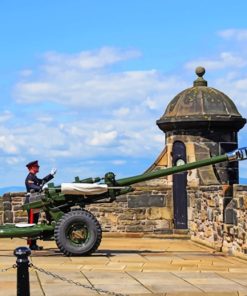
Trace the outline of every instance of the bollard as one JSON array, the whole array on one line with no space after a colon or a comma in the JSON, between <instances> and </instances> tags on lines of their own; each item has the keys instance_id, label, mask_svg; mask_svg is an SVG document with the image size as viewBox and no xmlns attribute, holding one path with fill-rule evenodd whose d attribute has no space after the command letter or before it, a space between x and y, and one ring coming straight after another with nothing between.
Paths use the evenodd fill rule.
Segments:
<instances>
[{"instance_id":1,"label":"bollard","mask_svg":"<svg viewBox=\"0 0 247 296\"><path fill-rule=\"evenodd\" d=\"M28 256L30 256L31 252L30 248L24 247L19 247L15 249L14 254L17 258L16 262L17 266L17 296L30 296L30 292L29 273L29 261Z\"/></svg>"}]
</instances>

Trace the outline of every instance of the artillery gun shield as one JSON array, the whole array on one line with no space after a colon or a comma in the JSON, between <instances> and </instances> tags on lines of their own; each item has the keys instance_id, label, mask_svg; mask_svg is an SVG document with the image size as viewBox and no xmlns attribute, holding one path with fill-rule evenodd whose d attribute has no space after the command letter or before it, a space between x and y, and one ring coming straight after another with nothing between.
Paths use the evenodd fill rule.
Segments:
<instances>
[{"instance_id":1,"label":"artillery gun shield","mask_svg":"<svg viewBox=\"0 0 247 296\"><path fill-rule=\"evenodd\" d=\"M54 235L56 243L58 247L65 255L70 256L80 256L89 255L97 250L101 242L102 236L102 232L101 227L94 215L89 212L85 210L75 210L77 211L72 211L63 215L61 219L57 223L55 227Z\"/></svg>"}]
</instances>

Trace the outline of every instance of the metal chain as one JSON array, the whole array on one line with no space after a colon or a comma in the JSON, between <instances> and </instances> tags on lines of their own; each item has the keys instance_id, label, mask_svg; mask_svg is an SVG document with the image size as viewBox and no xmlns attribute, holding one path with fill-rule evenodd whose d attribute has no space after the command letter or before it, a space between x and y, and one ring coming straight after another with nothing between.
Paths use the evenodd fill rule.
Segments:
<instances>
[{"instance_id":1,"label":"metal chain","mask_svg":"<svg viewBox=\"0 0 247 296\"><path fill-rule=\"evenodd\" d=\"M88 289L92 290L93 291L110 295L117 296L129 296L128 294L124 294L112 292L86 285L80 283L70 279L68 279L59 275L43 269L36 266L31 263L29 266L30 267L49 276L51 276L56 279L58 279L65 282Z\"/></svg>"},{"instance_id":2,"label":"metal chain","mask_svg":"<svg viewBox=\"0 0 247 296\"><path fill-rule=\"evenodd\" d=\"M0 272L6 272L11 269L14 269L18 266L15 264L10 267L2 269L0 269Z\"/></svg>"}]
</instances>

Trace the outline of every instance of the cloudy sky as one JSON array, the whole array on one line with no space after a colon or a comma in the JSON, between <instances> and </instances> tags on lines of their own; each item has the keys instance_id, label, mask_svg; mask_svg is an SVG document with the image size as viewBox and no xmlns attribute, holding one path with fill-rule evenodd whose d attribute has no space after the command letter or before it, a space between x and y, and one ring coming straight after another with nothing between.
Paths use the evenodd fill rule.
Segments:
<instances>
[{"instance_id":1,"label":"cloudy sky","mask_svg":"<svg viewBox=\"0 0 247 296\"><path fill-rule=\"evenodd\" d=\"M119 178L141 173L153 163L165 145L165 135L157 128L156 121L162 116L169 101L180 91L191 86L196 77L194 71L196 66L200 65L206 68L205 78L210 86L217 88L232 98L243 116L247 118L247 2L243 0L226 2L221 0L213 1L123 0L71 0L41 0L1 0L0 5L0 40L1 45L0 70L0 187L23 184L27 172L25 166L27 162L38 159L41 165L40 176L45 175L53 167L57 167L56 183L72 181L74 177L102 176L107 171L114 171ZM246 146L247 133L245 127L239 134L239 146ZM241 166L241 177L247 178L247 163L243 162Z\"/></svg>"}]
</instances>

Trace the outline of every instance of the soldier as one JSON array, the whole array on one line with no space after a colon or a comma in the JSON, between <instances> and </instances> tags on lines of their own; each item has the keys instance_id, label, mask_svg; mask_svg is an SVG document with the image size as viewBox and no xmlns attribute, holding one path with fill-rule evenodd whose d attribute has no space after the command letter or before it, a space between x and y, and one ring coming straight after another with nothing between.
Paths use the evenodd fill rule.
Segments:
<instances>
[{"instance_id":1,"label":"soldier","mask_svg":"<svg viewBox=\"0 0 247 296\"><path fill-rule=\"evenodd\" d=\"M36 161L29 162L26 166L28 169L29 173L26 178L25 183L27 191L28 192L32 191L33 189L36 193L37 192L41 191L44 184L48 182L52 179L53 179L55 174L56 174L56 169L52 169L49 175L48 175L42 179L39 179L36 175L39 171L39 167L38 160L34 160ZM28 223L38 223L39 217L39 213L34 213L32 209L31 208L28 212ZM36 242L36 240L31 239L27 241L31 250L40 250L44 248L39 246L38 246Z\"/></svg>"}]
</instances>

